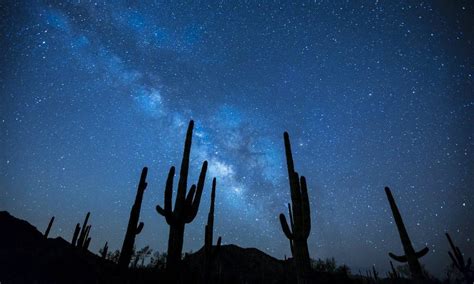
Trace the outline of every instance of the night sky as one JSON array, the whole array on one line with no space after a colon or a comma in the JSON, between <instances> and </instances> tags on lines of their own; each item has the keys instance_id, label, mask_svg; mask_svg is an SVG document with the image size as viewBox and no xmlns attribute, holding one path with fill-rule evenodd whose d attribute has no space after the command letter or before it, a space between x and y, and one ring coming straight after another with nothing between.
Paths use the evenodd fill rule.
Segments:
<instances>
[{"instance_id":1,"label":"night sky","mask_svg":"<svg viewBox=\"0 0 474 284\"><path fill-rule=\"evenodd\" d=\"M196 121L191 155L190 182L196 182L202 161L209 160L209 169L199 213L194 222L186 226L184 251L198 250L203 244L212 177L217 177L215 236L222 236L223 243L256 248L278 258L291 255L289 245L279 225L278 214L287 212L286 203L290 201L282 132L290 132L297 172L307 176L312 214L312 229L308 244L312 258L334 257L338 263L347 263L355 272L375 264L384 276L389 263L388 252L404 253L383 188L390 185L416 250L428 246L431 252L421 260L431 272L439 276L450 262L444 232L448 231L468 256L474 256L474 189L473 4L468 1L421 2L377 1L322 1L290 3L256 2L186 3L126 1L25 1L2 1L0 11L1 50L0 55L0 207L44 230L51 216L57 216L51 234L70 240L76 223L82 221L87 211L91 211L91 250L97 252L107 239L112 250L121 247L142 166L149 166L148 184L140 216L145 226L136 243L139 248L145 245L166 252L169 225L153 208L162 203L165 181L170 165L180 166L186 128L190 118Z\"/></svg>"}]
</instances>

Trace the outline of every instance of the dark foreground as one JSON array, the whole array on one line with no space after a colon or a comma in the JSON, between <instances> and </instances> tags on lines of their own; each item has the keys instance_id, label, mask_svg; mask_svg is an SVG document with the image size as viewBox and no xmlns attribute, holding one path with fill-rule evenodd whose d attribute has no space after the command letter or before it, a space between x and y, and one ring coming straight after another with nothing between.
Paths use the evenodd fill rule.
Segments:
<instances>
[{"instance_id":1,"label":"dark foreground","mask_svg":"<svg viewBox=\"0 0 474 284\"><path fill-rule=\"evenodd\" d=\"M163 268L137 268L126 271L120 271L116 264L86 250L81 250L59 237L54 239L46 237L33 226L26 221L18 219L4 211L0 213L0 284L11 283L170 283ZM211 283L296 283L296 276L293 272L291 260L279 260L268 255L255 248L244 249L234 245L224 245L221 249L213 265L214 269L211 274ZM357 275L351 275L349 271L341 269L333 273L313 272L312 278L315 283L411 283L405 279L376 278ZM200 283L203 260L203 249L185 256L181 270L179 283ZM436 283L432 281L427 283Z\"/></svg>"}]
</instances>

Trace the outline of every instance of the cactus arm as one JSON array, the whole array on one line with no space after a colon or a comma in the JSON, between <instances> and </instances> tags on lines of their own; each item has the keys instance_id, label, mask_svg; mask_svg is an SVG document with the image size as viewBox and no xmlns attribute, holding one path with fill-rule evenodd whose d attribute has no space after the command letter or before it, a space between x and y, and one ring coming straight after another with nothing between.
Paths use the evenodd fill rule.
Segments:
<instances>
[{"instance_id":1,"label":"cactus arm","mask_svg":"<svg viewBox=\"0 0 474 284\"><path fill-rule=\"evenodd\" d=\"M91 239L89 236L85 241L83 247L83 249L88 250L89 244L90 246Z\"/></svg>"},{"instance_id":2,"label":"cactus arm","mask_svg":"<svg viewBox=\"0 0 474 284\"><path fill-rule=\"evenodd\" d=\"M86 239L85 235L86 233L88 220L90 216L90 212L89 211L86 215L85 219L81 228L81 230L79 236L77 240L77 246L82 247Z\"/></svg>"},{"instance_id":3,"label":"cactus arm","mask_svg":"<svg viewBox=\"0 0 474 284\"><path fill-rule=\"evenodd\" d=\"M156 208L157 213L158 213L163 216L166 217L167 213L166 212L160 205L156 205L155 210Z\"/></svg>"},{"instance_id":4,"label":"cactus arm","mask_svg":"<svg viewBox=\"0 0 474 284\"><path fill-rule=\"evenodd\" d=\"M175 171L175 167L171 167L169 171L168 176L166 182L164 198L164 210L161 206L157 205L156 208L157 212L161 215L165 217L166 220L169 225L175 222L172 210L172 203L173 187L173 183Z\"/></svg>"},{"instance_id":5,"label":"cactus arm","mask_svg":"<svg viewBox=\"0 0 474 284\"><path fill-rule=\"evenodd\" d=\"M310 232L311 228L311 224L310 207L308 194L306 180L304 176L301 176L300 180L301 184L301 190L302 208L301 206L302 212L303 220L304 238L308 239Z\"/></svg>"},{"instance_id":6,"label":"cactus arm","mask_svg":"<svg viewBox=\"0 0 474 284\"><path fill-rule=\"evenodd\" d=\"M456 246L455 249L455 253L457 256L457 258L460 264L460 266L465 267L464 257L463 256L459 248L459 247Z\"/></svg>"},{"instance_id":7,"label":"cactus arm","mask_svg":"<svg viewBox=\"0 0 474 284\"><path fill-rule=\"evenodd\" d=\"M292 204L288 203L288 210L289 214L290 224L292 231L294 228L294 224L292 210L291 205Z\"/></svg>"},{"instance_id":8,"label":"cactus arm","mask_svg":"<svg viewBox=\"0 0 474 284\"><path fill-rule=\"evenodd\" d=\"M47 239L51 228L53 223L55 219L54 215L50 220L50 223L49 221L48 226L44 234L44 237Z\"/></svg>"},{"instance_id":9,"label":"cactus arm","mask_svg":"<svg viewBox=\"0 0 474 284\"><path fill-rule=\"evenodd\" d=\"M459 270L461 270L461 268L453 255L449 250L448 253L452 261L454 266Z\"/></svg>"},{"instance_id":10,"label":"cactus arm","mask_svg":"<svg viewBox=\"0 0 474 284\"><path fill-rule=\"evenodd\" d=\"M294 239L294 236L289 227L285 216L284 214L280 214L279 216L282 229L287 238L291 240Z\"/></svg>"},{"instance_id":11,"label":"cactus arm","mask_svg":"<svg viewBox=\"0 0 474 284\"><path fill-rule=\"evenodd\" d=\"M406 255L400 256L398 256L392 253L389 253L389 256L393 259L399 262L403 263L408 261L407 257Z\"/></svg>"},{"instance_id":12,"label":"cactus arm","mask_svg":"<svg viewBox=\"0 0 474 284\"><path fill-rule=\"evenodd\" d=\"M208 163L207 161L204 161L201 170L198 181L195 195L188 207L187 205L186 211L185 222L188 223L192 222L196 216L197 215L201 199L206 175Z\"/></svg>"},{"instance_id":13,"label":"cactus arm","mask_svg":"<svg viewBox=\"0 0 474 284\"><path fill-rule=\"evenodd\" d=\"M142 222L141 221L136 229L135 233L136 235L140 234L144 226L144 223Z\"/></svg>"},{"instance_id":14,"label":"cactus arm","mask_svg":"<svg viewBox=\"0 0 474 284\"><path fill-rule=\"evenodd\" d=\"M427 247L426 247L421 250L415 253L416 257L419 258L423 257L424 256L429 252L429 248Z\"/></svg>"},{"instance_id":15,"label":"cactus arm","mask_svg":"<svg viewBox=\"0 0 474 284\"><path fill-rule=\"evenodd\" d=\"M193 200L195 196L196 189L196 185L194 183L190 188L186 197L185 202L185 207L186 209L190 209L192 205Z\"/></svg>"},{"instance_id":16,"label":"cactus arm","mask_svg":"<svg viewBox=\"0 0 474 284\"><path fill-rule=\"evenodd\" d=\"M74 247L75 246L79 235L80 229L81 231L80 223L77 223L74 231L73 236L71 243Z\"/></svg>"}]
</instances>

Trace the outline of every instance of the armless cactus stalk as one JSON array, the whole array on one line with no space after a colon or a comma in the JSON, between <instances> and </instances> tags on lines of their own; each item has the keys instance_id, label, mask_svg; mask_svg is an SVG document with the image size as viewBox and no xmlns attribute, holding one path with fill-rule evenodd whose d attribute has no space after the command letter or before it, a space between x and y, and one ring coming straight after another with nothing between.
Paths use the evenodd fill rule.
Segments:
<instances>
[{"instance_id":1,"label":"armless cactus stalk","mask_svg":"<svg viewBox=\"0 0 474 284\"><path fill-rule=\"evenodd\" d=\"M191 120L188 127L185 142L183 156L182 160L174 210L172 208L173 181L175 172L175 168L171 167L167 178L164 196L164 209L157 204L156 209L159 214L165 217L166 221L170 227L169 234L167 257L167 262L166 264L168 272L171 278L176 278L181 259L185 224L192 222L196 216L198 211L204 185L207 168L207 161L204 161L198 181L197 186L193 184L186 196L189 164L194 122Z\"/></svg>"},{"instance_id":2,"label":"armless cactus stalk","mask_svg":"<svg viewBox=\"0 0 474 284\"><path fill-rule=\"evenodd\" d=\"M50 220L50 221L46 230L44 234L44 237L47 239L50 232L50 230L54 221L55 217L53 216Z\"/></svg>"},{"instance_id":3,"label":"armless cactus stalk","mask_svg":"<svg viewBox=\"0 0 474 284\"><path fill-rule=\"evenodd\" d=\"M213 242L213 235L214 213L215 200L216 182L216 178L214 178L212 184L211 199L210 210L209 210L207 223L205 227L205 234L204 255L205 261L204 266L204 270L203 283L211 283L211 277L210 277L212 265L213 260L214 260L219 252L221 244L221 237L218 238L216 247L214 249L212 244Z\"/></svg>"},{"instance_id":4,"label":"armless cactus stalk","mask_svg":"<svg viewBox=\"0 0 474 284\"><path fill-rule=\"evenodd\" d=\"M399 275L397 271L394 266L392 261L390 261L391 270L393 271L389 272L389 277L393 279L398 279L399 277Z\"/></svg>"},{"instance_id":5,"label":"armless cactus stalk","mask_svg":"<svg viewBox=\"0 0 474 284\"><path fill-rule=\"evenodd\" d=\"M393 253L389 253L389 256L393 259L399 262L408 262L409 267L411 275L413 279L424 279L424 277L421 266L418 260L420 258L427 254L429 250L427 247L417 252L415 252L410 239L407 232L400 213L390 190L388 187L385 187L385 191L392 211L395 222L397 226L401 241L404 249L405 255L401 256L394 255Z\"/></svg>"},{"instance_id":6,"label":"armless cactus stalk","mask_svg":"<svg viewBox=\"0 0 474 284\"><path fill-rule=\"evenodd\" d=\"M106 259L107 258L108 250L108 242L106 242L104 246L100 252L102 259Z\"/></svg>"},{"instance_id":7,"label":"armless cactus stalk","mask_svg":"<svg viewBox=\"0 0 474 284\"><path fill-rule=\"evenodd\" d=\"M466 282L467 283L473 283L473 277L471 267L472 262L471 258L468 258L467 262L465 262L463 255L460 250L459 247L455 246L449 234L447 233L446 232L446 236L453 252L449 251L448 252L449 255L453 263L454 267L456 267L463 275Z\"/></svg>"},{"instance_id":8,"label":"armless cactus stalk","mask_svg":"<svg viewBox=\"0 0 474 284\"><path fill-rule=\"evenodd\" d=\"M280 220L283 232L290 241L293 257L295 261L297 278L298 283L306 283L310 282L309 276L310 272L310 261L307 240L310 234L311 226L310 206L309 201L306 181L304 176L299 177L298 173L294 171L294 167L289 136L285 131L284 136L285 149L291 194L292 206L289 205L290 223L290 227L288 224L284 214L280 214Z\"/></svg>"},{"instance_id":9,"label":"armless cactus stalk","mask_svg":"<svg viewBox=\"0 0 474 284\"><path fill-rule=\"evenodd\" d=\"M129 221L126 233L121 252L118 264L121 269L125 269L128 268L132 255L135 241L135 237L141 232L144 226L143 221L138 224L143 197L144 192L147 186L146 178L147 176L148 168L144 167L142 171L140 179L137 190L136 198L131 210L130 215Z\"/></svg>"},{"instance_id":10,"label":"armless cactus stalk","mask_svg":"<svg viewBox=\"0 0 474 284\"><path fill-rule=\"evenodd\" d=\"M72 240L71 242L72 246L76 246L77 240L80 232L81 226L80 228L80 223L77 223L74 231Z\"/></svg>"}]
</instances>

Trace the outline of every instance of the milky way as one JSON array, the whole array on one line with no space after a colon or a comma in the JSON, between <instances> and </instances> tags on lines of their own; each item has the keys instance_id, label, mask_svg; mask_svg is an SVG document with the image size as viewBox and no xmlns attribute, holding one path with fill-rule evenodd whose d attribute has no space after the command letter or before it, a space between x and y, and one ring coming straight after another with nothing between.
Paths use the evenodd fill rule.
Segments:
<instances>
[{"instance_id":1,"label":"milky way","mask_svg":"<svg viewBox=\"0 0 474 284\"><path fill-rule=\"evenodd\" d=\"M163 190L169 166L180 165L186 125L191 118L196 122L191 159L191 180L196 182L202 161L209 160L209 171L200 211L195 221L186 227L184 251L197 250L203 245L204 224L209 206L211 177L218 177L215 235L222 236L224 243L257 248L278 258L291 255L288 243L281 230L278 217L290 200L282 137L285 130L290 132L297 171L307 177L312 211L312 230L308 243L312 258L334 257L338 263L347 263L356 272L374 264L382 271L388 267L388 252L403 253L383 188L391 186L416 250L428 245L430 253L421 260L433 274L441 275L449 260L444 232L448 231L468 256L474 256L472 211L474 207L473 77L473 6L469 1L441 5L424 2L374 1L364 3L325 1L289 3L174 3L170 1L134 4L123 1L24 2L8 1L1 5L0 104L0 207L44 230L51 215L57 216L51 235L70 239L76 222L81 221L87 211L91 211L93 252L107 240L112 249L120 248L142 166L149 166L148 188L144 197L141 218L146 227L137 239L137 247L148 245L165 252L169 227L153 208L163 202Z\"/></svg>"}]
</instances>

